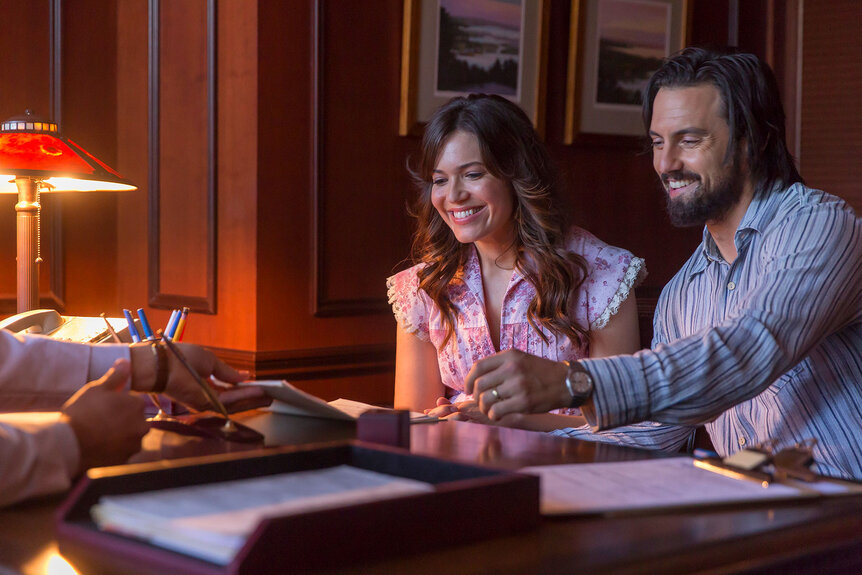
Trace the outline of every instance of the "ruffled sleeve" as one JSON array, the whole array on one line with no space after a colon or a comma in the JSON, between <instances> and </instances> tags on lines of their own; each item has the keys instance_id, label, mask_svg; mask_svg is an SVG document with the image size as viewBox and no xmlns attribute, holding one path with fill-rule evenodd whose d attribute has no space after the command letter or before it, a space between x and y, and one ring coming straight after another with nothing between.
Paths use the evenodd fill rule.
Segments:
<instances>
[{"instance_id":1,"label":"ruffled sleeve","mask_svg":"<svg viewBox=\"0 0 862 575\"><path fill-rule=\"evenodd\" d=\"M413 334L423 341L430 341L429 326L429 313L432 303L430 299L424 291L419 289L419 283L418 272L422 264L420 264L403 271L387 279L388 299L392 307L394 316L399 326L404 332Z\"/></svg>"},{"instance_id":2,"label":"ruffled sleeve","mask_svg":"<svg viewBox=\"0 0 862 575\"><path fill-rule=\"evenodd\" d=\"M605 243L584 230L576 229L573 238L572 247L585 258L588 268L588 275L583 284L586 300L587 322L591 330L599 330L605 327L612 316L616 314L633 289L641 283L647 274L644 259L635 256L628 251Z\"/></svg>"},{"instance_id":3,"label":"ruffled sleeve","mask_svg":"<svg viewBox=\"0 0 862 575\"><path fill-rule=\"evenodd\" d=\"M629 260L623 271L615 293L608 300L607 305L590 325L591 330L596 330L601 329L606 326L611 317L617 313L621 305L627 298L633 289L639 285L647 275L647 271L645 265L645 261L641 258L628 254Z\"/></svg>"}]
</instances>

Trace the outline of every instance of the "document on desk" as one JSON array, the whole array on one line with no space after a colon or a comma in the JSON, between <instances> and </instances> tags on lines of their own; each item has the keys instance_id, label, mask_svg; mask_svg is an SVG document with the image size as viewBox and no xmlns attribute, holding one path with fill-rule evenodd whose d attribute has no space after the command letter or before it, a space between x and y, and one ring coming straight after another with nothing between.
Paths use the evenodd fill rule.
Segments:
<instances>
[{"instance_id":1,"label":"document on desk","mask_svg":"<svg viewBox=\"0 0 862 575\"><path fill-rule=\"evenodd\" d=\"M842 482L823 481L807 484L795 483L791 485L771 483L765 488L759 482L729 478L694 466L692 457L677 457L627 461L527 467L520 471L539 475L541 484L541 513L547 515L592 514L694 506L710 505L844 494L855 492L857 488Z\"/></svg>"},{"instance_id":2,"label":"document on desk","mask_svg":"<svg viewBox=\"0 0 862 575\"><path fill-rule=\"evenodd\" d=\"M278 413L353 421L357 420L362 413L374 409L385 409L369 404L341 398L328 402L301 390L283 380L258 380L249 382L248 385L259 385L263 387L269 396L275 400L270 407L271 411ZM411 423L433 422L438 419L418 412L410 412Z\"/></svg>"},{"instance_id":3,"label":"document on desk","mask_svg":"<svg viewBox=\"0 0 862 575\"><path fill-rule=\"evenodd\" d=\"M294 514L400 497L433 491L432 484L345 465L334 467L124 495L103 496L91 509L91 515L99 528L140 538L153 544L223 565L230 562L249 536L264 518Z\"/></svg>"}]
</instances>

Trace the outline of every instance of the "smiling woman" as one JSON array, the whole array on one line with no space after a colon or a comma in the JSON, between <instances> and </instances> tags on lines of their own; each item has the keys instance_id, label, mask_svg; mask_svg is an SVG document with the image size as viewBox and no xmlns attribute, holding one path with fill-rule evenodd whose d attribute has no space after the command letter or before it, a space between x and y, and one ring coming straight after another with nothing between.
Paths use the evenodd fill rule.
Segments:
<instances>
[{"instance_id":1,"label":"smiling woman","mask_svg":"<svg viewBox=\"0 0 862 575\"><path fill-rule=\"evenodd\" d=\"M472 133L458 130L447 139L433 172L432 189L432 203L460 243L475 243L484 267L494 263L511 269L515 255L512 249L514 245L513 198L506 182L490 173L483 163L481 149L477 137Z\"/></svg>"},{"instance_id":2,"label":"smiling woman","mask_svg":"<svg viewBox=\"0 0 862 575\"><path fill-rule=\"evenodd\" d=\"M418 222L413 248L414 266L388 279L389 295L398 324L396 363L395 407L430 411L435 415L488 423L471 397L464 395L464 380L475 361L503 350L516 349L533 355L560 360L633 352L638 349L638 329L633 289L645 274L643 261L624 250L607 245L584 230L569 225L559 202L561 191L549 155L526 114L519 107L498 95L472 95L453 99L438 110L429 121L422 142L421 153L411 170L420 192L412 211ZM582 425L583 421L575 409L553 414L519 416L501 422L506 425L545 430Z\"/></svg>"}]
</instances>

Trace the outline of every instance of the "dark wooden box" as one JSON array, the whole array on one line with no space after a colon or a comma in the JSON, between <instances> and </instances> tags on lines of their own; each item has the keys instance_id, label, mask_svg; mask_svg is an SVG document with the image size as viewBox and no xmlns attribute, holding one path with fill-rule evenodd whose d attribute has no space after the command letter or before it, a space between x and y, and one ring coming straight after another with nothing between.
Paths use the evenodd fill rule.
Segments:
<instances>
[{"instance_id":1,"label":"dark wooden box","mask_svg":"<svg viewBox=\"0 0 862 575\"><path fill-rule=\"evenodd\" d=\"M282 448L246 454L232 454L95 469L82 479L57 512L57 536L61 553L83 573L264 574L324 569L413 552L437 549L536 528L539 522L539 477L411 454L404 450L352 441L328 445ZM301 514L264 519L229 565L222 566L159 547L141 540L99 530L90 517L90 508L104 495L124 494L334 466L344 464L434 484L434 492Z\"/></svg>"}]
</instances>

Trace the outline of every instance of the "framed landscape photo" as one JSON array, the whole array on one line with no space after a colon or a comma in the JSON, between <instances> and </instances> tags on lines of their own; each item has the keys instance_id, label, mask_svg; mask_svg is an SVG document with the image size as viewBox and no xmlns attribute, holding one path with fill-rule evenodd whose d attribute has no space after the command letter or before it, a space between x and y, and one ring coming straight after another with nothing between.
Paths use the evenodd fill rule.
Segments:
<instances>
[{"instance_id":1,"label":"framed landscape photo","mask_svg":"<svg viewBox=\"0 0 862 575\"><path fill-rule=\"evenodd\" d=\"M477 92L501 95L517 104L529 115L539 133L543 131L544 90L547 31L547 0L404 0L404 23L402 57L401 107L399 135L420 134L423 125L437 108L453 97Z\"/></svg>"},{"instance_id":2,"label":"framed landscape photo","mask_svg":"<svg viewBox=\"0 0 862 575\"><path fill-rule=\"evenodd\" d=\"M569 63L568 68L564 143L571 144L582 133L624 136L638 136L643 134L641 110L641 92L650 77L660 66L662 59L682 49L687 41L689 10L689 0L572 0L571 9Z\"/></svg>"}]
</instances>

